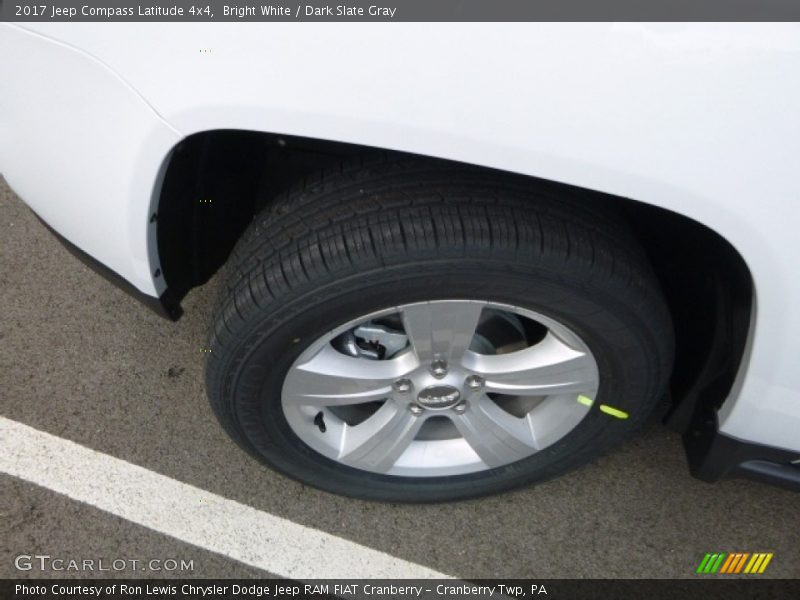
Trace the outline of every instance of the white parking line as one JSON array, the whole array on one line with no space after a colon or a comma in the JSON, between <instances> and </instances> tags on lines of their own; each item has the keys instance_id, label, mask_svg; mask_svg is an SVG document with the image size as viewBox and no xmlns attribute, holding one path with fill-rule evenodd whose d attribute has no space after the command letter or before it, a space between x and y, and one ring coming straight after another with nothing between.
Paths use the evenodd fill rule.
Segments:
<instances>
[{"instance_id":1,"label":"white parking line","mask_svg":"<svg viewBox=\"0 0 800 600\"><path fill-rule=\"evenodd\" d=\"M442 578L446 575L326 533L294 523L102 453L0 416L0 471L49 489L155 531L279 576L298 579L333 578Z\"/></svg>"}]
</instances>

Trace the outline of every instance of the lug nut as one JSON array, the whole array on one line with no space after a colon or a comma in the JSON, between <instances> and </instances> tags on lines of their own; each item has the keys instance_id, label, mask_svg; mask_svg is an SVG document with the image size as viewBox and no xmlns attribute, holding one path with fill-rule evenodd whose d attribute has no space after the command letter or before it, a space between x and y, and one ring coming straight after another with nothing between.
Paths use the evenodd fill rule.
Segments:
<instances>
[{"instance_id":1,"label":"lug nut","mask_svg":"<svg viewBox=\"0 0 800 600\"><path fill-rule=\"evenodd\" d=\"M408 408L411 413L415 416L419 416L424 412L424 408L414 403L410 403Z\"/></svg>"},{"instance_id":2,"label":"lug nut","mask_svg":"<svg viewBox=\"0 0 800 600\"><path fill-rule=\"evenodd\" d=\"M484 384L484 379L479 376L475 375L470 375L472 376L467 377L465 383L468 388L472 390L477 390L482 388Z\"/></svg>"},{"instance_id":3,"label":"lug nut","mask_svg":"<svg viewBox=\"0 0 800 600\"><path fill-rule=\"evenodd\" d=\"M442 360L436 360L432 362L430 368L430 372L435 378L440 379L447 375L447 363Z\"/></svg>"},{"instance_id":4,"label":"lug nut","mask_svg":"<svg viewBox=\"0 0 800 600\"><path fill-rule=\"evenodd\" d=\"M402 394L408 393L412 389L413 385L411 381L407 379L400 379L395 381L393 385L394 390Z\"/></svg>"},{"instance_id":5,"label":"lug nut","mask_svg":"<svg viewBox=\"0 0 800 600\"><path fill-rule=\"evenodd\" d=\"M467 403L466 402L462 402L453 407L454 412L458 414L462 414L466 411L467 407Z\"/></svg>"}]
</instances>

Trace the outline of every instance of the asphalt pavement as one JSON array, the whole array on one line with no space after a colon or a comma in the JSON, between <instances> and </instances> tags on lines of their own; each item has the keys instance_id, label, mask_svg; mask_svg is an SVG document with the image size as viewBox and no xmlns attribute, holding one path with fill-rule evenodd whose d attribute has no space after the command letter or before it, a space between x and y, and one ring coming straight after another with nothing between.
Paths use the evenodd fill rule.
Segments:
<instances>
[{"instance_id":1,"label":"asphalt pavement","mask_svg":"<svg viewBox=\"0 0 800 600\"><path fill-rule=\"evenodd\" d=\"M424 567L461 578L692 577L706 551L773 552L774 557L763 577L800 577L800 494L740 479L710 485L690 478L679 436L654 425L620 448L588 466L547 484L476 501L424 506L377 504L339 497L301 485L261 466L226 437L208 406L203 386L204 346L216 281L191 292L184 302L185 316L177 323L166 322L73 259L0 178L0 416L260 511ZM0 472L0 577L85 576L93 574L16 568L20 554L99 559L182 559L193 564L189 571L114 571L103 576L264 577L271 572L244 564L214 546L199 547L141 522L135 522L52 490ZM91 462L77 476L93 479Z\"/></svg>"}]
</instances>

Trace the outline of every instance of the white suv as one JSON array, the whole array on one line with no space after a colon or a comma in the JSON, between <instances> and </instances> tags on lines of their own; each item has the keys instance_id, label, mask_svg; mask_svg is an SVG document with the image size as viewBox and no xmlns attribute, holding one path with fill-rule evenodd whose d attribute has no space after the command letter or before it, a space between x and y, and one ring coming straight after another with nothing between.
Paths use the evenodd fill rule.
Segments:
<instances>
[{"instance_id":1,"label":"white suv","mask_svg":"<svg viewBox=\"0 0 800 600\"><path fill-rule=\"evenodd\" d=\"M181 297L223 268L219 297L206 350L208 395L222 425L245 450L291 477L336 493L388 501L442 501L477 496L551 478L595 458L654 417L684 433L692 473L707 481L742 474L796 487L800 486L800 248L796 207L800 198L800 27L793 24L313 24L138 24L39 23L0 26L0 170L15 190L74 251L145 303L173 321L181 316Z\"/></svg>"}]
</instances>

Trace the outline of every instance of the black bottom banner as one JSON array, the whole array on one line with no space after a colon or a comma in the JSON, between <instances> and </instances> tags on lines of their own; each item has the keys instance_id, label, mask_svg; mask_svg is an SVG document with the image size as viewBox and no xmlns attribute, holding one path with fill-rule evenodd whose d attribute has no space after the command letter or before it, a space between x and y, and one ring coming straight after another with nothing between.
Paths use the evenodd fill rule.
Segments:
<instances>
[{"instance_id":1,"label":"black bottom banner","mask_svg":"<svg viewBox=\"0 0 800 600\"><path fill-rule=\"evenodd\" d=\"M464 600L540 598L564 600L583 599L637 600L653 598L688 599L745 599L800 598L800 580L751 579L657 580L634 579L618 580L610 579L472 580L319 580L302 582L275 579L255 580L154 580L95 579L91 580L63 579L18 580L4 579L0 585L0 599L51 599L56 600L121 599L134 600L201 599L206 600L275 598L279 599L326 600L337 598L360 600Z\"/></svg>"}]
</instances>

